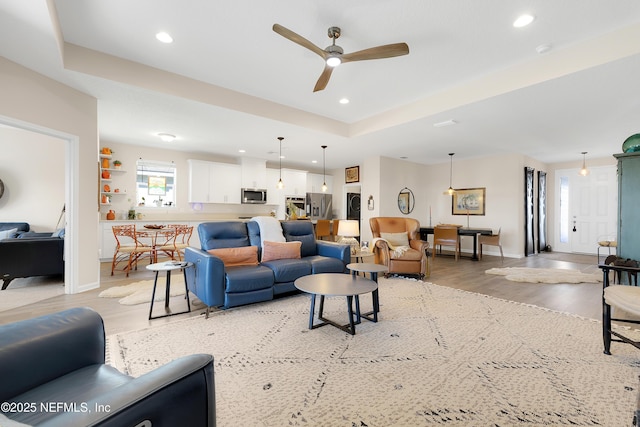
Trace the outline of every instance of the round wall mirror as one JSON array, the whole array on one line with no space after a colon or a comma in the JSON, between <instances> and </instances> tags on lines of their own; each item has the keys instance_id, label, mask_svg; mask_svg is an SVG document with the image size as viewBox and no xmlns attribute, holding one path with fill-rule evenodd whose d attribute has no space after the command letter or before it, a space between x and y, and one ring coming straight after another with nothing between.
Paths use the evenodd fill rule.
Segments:
<instances>
[{"instance_id":1,"label":"round wall mirror","mask_svg":"<svg viewBox=\"0 0 640 427\"><path fill-rule=\"evenodd\" d=\"M398 207L401 213L405 214L405 215L410 213L413 211L415 203L414 195L412 191L406 187L399 192L398 199Z\"/></svg>"}]
</instances>

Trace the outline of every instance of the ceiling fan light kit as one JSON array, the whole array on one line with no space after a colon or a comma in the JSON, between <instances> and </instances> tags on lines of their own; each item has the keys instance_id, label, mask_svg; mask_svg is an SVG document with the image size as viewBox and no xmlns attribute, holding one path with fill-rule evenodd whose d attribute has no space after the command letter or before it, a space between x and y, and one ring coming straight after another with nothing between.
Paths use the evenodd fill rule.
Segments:
<instances>
[{"instance_id":1,"label":"ceiling fan light kit","mask_svg":"<svg viewBox=\"0 0 640 427\"><path fill-rule=\"evenodd\" d=\"M325 89L331 76L333 69L342 63L374 59L381 59L405 55L409 53L409 49L407 43L398 43L380 46L345 54L343 48L335 44L336 39L340 37L341 31L340 27L329 27L328 31L328 35L332 40L332 44L323 50L317 46L298 34L278 24L273 24L273 31L295 43L319 55L325 62L325 67L314 88L314 92L320 91Z\"/></svg>"}]
</instances>

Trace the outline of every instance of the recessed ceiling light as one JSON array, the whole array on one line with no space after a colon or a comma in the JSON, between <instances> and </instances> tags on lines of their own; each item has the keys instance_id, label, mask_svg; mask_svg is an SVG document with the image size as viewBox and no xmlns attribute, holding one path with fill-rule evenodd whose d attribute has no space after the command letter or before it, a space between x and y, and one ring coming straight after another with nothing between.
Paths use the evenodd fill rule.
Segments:
<instances>
[{"instance_id":1,"label":"recessed ceiling light","mask_svg":"<svg viewBox=\"0 0 640 427\"><path fill-rule=\"evenodd\" d=\"M443 127L457 124L458 123L454 120L449 120L445 121L436 123L433 124L434 127Z\"/></svg>"},{"instance_id":2,"label":"recessed ceiling light","mask_svg":"<svg viewBox=\"0 0 640 427\"><path fill-rule=\"evenodd\" d=\"M339 103L342 104L348 104L350 102L349 99L345 98L343 98L339 100Z\"/></svg>"},{"instance_id":3,"label":"recessed ceiling light","mask_svg":"<svg viewBox=\"0 0 640 427\"><path fill-rule=\"evenodd\" d=\"M318 161L316 160L312 160L313 165L314 164L318 163Z\"/></svg>"},{"instance_id":4,"label":"recessed ceiling light","mask_svg":"<svg viewBox=\"0 0 640 427\"><path fill-rule=\"evenodd\" d=\"M176 136L171 134L165 133L158 133L157 136L160 137L163 142L172 142L176 137Z\"/></svg>"},{"instance_id":5,"label":"recessed ceiling light","mask_svg":"<svg viewBox=\"0 0 640 427\"><path fill-rule=\"evenodd\" d=\"M244 149L239 149L239 153L244 153L247 151Z\"/></svg>"},{"instance_id":6,"label":"recessed ceiling light","mask_svg":"<svg viewBox=\"0 0 640 427\"><path fill-rule=\"evenodd\" d=\"M539 54L543 54L551 50L552 46L549 44L542 44L536 47L536 52Z\"/></svg>"},{"instance_id":7,"label":"recessed ceiling light","mask_svg":"<svg viewBox=\"0 0 640 427\"><path fill-rule=\"evenodd\" d=\"M160 32L156 34L156 39L163 43L171 43L174 41L173 40L172 36L165 32Z\"/></svg>"},{"instance_id":8,"label":"recessed ceiling light","mask_svg":"<svg viewBox=\"0 0 640 427\"><path fill-rule=\"evenodd\" d=\"M528 14L524 14L520 16L513 22L513 27L519 28L524 27L532 23L535 19L536 18L532 15Z\"/></svg>"}]
</instances>

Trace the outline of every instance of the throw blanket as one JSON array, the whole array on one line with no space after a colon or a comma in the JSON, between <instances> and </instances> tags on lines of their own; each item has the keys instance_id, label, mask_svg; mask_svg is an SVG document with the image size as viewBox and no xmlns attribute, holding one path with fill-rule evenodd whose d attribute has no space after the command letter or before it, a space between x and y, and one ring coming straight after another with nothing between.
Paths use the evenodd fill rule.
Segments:
<instances>
[{"instance_id":1,"label":"throw blanket","mask_svg":"<svg viewBox=\"0 0 640 427\"><path fill-rule=\"evenodd\" d=\"M251 220L256 222L260 228L261 246L264 247L264 241L279 242L286 242L284 235L283 237L282 228L280 222L276 218L268 216L259 216L251 218Z\"/></svg>"},{"instance_id":2,"label":"throw blanket","mask_svg":"<svg viewBox=\"0 0 640 427\"><path fill-rule=\"evenodd\" d=\"M392 251L392 257L395 258L401 258L404 253L408 250L410 249L410 247L405 245L399 246L393 246L388 240L381 238L374 238L372 242L372 246L375 247L377 241L382 241L386 242L388 246Z\"/></svg>"}]
</instances>

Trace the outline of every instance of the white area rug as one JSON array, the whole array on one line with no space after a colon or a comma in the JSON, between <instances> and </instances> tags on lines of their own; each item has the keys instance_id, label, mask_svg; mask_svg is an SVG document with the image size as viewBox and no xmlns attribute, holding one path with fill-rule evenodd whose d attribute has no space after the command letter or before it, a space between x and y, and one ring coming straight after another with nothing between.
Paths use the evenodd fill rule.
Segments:
<instances>
[{"instance_id":1,"label":"white area rug","mask_svg":"<svg viewBox=\"0 0 640 427\"><path fill-rule=\"evenodd\" d=\"M613 343L612 356L604 356L600 322L417 281L381 278L380 283L381 314L379 323L363 321L354 337L331 326L308 330L309 296L302 295L216 312L208 320L201 316L108 337L108 347L113 365L136 377L185 354L202 353L214 354L217 416L218 426L364 426L371 427L444 425L451 426L618 426L630 425L636 403L640 362L640 351L628 345ZM327 300L324 313L329 319L346 321L345 297ZM362 298L362 308L370 308L370 298Z\"/></svg>"},{"instance_id":2,"label":"white area rug","mask_svg":"<svg viewBox=\"0 0 640 427\"><path fill-rule=\"evenodd\" d=\"M108 298L120 298L119 303L123 305L134 305L146 303L150 303L153 289L154 280L145 280L132 283L128 285L113 287L106 289L99 294L99 297ZM182 274L177 274L173 273L171 277L170 296L179 296L185 294L184 278ZM164 301L166 289L166 273L161 272L159 276L154 301Z\"/></svg>"},{"instance_id":3,"label":"white area rug","mask_svg":"<svg viewBox=\"0 0 640 427\"><path fill-rule=\"evenodd\" d=\"M547 283L551 284L560 283L569 283L573 284L580 283L597 283L602 282L602 273L584 273L578 270L572 269L531 268L517 267L508 267L506 268L493 268L485 271L486 274L500 275L504 276L508 280L518 282L541 283Z\"/></svg>"},{"instance_id":4,"label":"white area rug","mask_svg":"<svg viewBox=\"0 0 640 427\"><path fill-rule=\"evenodd\" d=\"M5 290L0 291L0 311L4 311L23 306L48 299L59 295L63 295L65 290L63 278L59 277L50 277L44 276L42 277L19 278L13 280Z\"/></svg>"}]
</instances>

